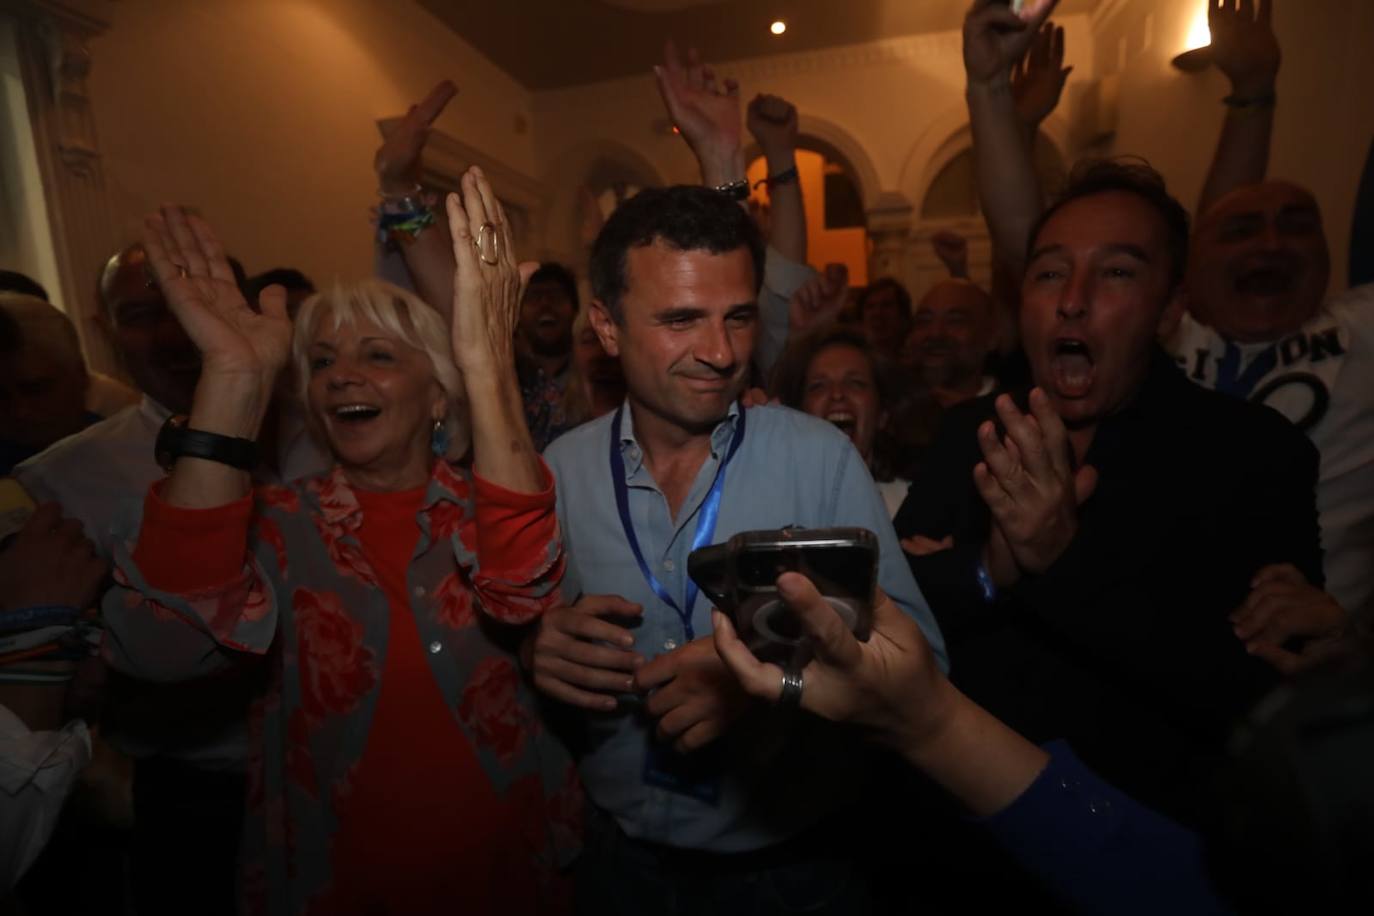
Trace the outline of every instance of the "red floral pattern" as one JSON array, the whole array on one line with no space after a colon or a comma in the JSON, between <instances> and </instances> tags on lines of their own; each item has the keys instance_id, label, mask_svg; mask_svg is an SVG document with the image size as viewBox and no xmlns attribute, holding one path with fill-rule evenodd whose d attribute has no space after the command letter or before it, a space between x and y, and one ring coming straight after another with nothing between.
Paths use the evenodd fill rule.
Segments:
<instances>
[{"instance_id":1,"label":"red floral pattern","mask_svg":"<svg viewBox=\"0 0 1374 916\"><path fill-rule=\"evenodd\" d=\"M538 725L517 702L518 672L507 658L490 656L478 665L463 692L458 712L461 721L475 736L478 744L491 752L504 763L512 762L523 748L528 734Z\"/></svg>"},{"instance_id":2,"label":"red floral pattern","mask_svg":"<svg viewBox=\"0 0 1374 916\"><path fill-rule=\"evenodd\" d=\"M362 644L363 626L344 610L337 594L297 588L292 597L297 634L301 697L301 709L311 726L316 726L329 715L345 715L353 711L363 696L371 690L378 680L373 651Z\"/></svg>"},{"instance_id":3,"label":"red floral pattern","mask_svg":"<svg viewBox=\"0 0 1374 916\"><path fill-rule=\"evenodd\" d=\"M477 621L477 610L472 589L461 574L455 571L443 579L434 594L437 604L436 616L439 622L445 626L455 630L474 625Z\"/></svg>"}]
</instances>

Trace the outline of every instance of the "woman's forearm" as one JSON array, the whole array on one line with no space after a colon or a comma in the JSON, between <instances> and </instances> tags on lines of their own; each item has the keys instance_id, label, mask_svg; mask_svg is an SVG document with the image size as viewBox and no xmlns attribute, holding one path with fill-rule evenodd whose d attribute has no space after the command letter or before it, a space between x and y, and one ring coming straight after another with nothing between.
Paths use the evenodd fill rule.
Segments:
<instances>
[{"instance_id":1,"label":"woman's forearm","mask_svg":"<svg viewBox=\"0 0 1374 916\"><path fill-rule=\"evenodd\" d=\"M502 369L494 366L487 372L468 372L465 376L472 426L474 472L488 481L515 492L534 493L543 491L545 483L542 468L525 420L523 403L518 386L512 361Z\"/></svg>"},{"instance_id":2,"label":"woman's forearm","mask_svg":"<svg viewBox=\"0 0 1374 916\"><path fill-rule=\"evenodd\" d=\"M258 377L246 375L218 376L206 369L197 387L187 425L191 429L231 437L256 441L270 398L271 387ZM211 460L182 456L177 461L162 492L162 498L170 505L185 508L214 508L240 499L250 491L251 483L248 472Z\"/></svg>"}]
</instances>

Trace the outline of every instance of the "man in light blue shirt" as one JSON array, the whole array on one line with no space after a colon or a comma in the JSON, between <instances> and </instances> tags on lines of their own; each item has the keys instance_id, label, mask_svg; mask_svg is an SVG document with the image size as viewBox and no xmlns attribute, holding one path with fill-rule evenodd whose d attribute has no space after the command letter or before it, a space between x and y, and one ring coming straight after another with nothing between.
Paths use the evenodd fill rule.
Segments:
<instances>
[{"instance_id":1,"label":"man in light blue shirt","mask_svg":"<svg viewBox=\"0 0 1374 916\"><path fill-rule=\"evenodd\" d=\"M711 644L710 602L690 589L686 561L694 543L720 543L741 530L788 527L858 526L874 531L880 542L879 586L919 622L943 664L943 641L905 561L873 482L846 435L822 421L779 406L741 410L737 403L758 332L758 295L763 245L749 216L725 196L699 186L643 191L612 214L593 247L591 321L608 352L621 358L629 396L620 410L566 434L545 453L557 479L558 511L569 565L562 589L571 606L546 615L532 646L535 684L547 694L581 710L581 773L593 806L588 849L578 881L582 901L602 912L754 912L770 881L803 879L814 913L851 912L867 898L836 889L856 886L850 867L822 868L811 831L863 787L868 760L842 732L748 699L727 672Z\"/></svg>"}]
</instances>

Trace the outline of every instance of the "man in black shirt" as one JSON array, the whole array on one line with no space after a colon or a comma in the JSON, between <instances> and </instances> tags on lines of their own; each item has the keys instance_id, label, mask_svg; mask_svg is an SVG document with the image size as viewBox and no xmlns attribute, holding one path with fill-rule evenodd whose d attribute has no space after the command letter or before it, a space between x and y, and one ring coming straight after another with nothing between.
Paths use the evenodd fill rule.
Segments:
<instances>
[{"instance_id":1,"label":"man in black shirt","mask_svg":"<svg viewBox=\"0 0 1374 916\"><path fill-rule=\"evenodd\" d=\"M1228 618L1247 598L1254 575L1270 563L1291 562L1315 584L1321 584L1321 555L1314 494L1318 457L1310 443L1277 412L1198 389L1184 378L1154 341L1180 317L1189 219L1152 170L1105 161L1076 169L1063 196L1046 211L1030 236L1021 315L1023 339L1037 389L969 402L949 411L923 470L896 519L898 533L954 546L910 558L913 571L948 640L954 684L1005 722L1035 741L1066 738L1088 764L1127 793L1195 827L1208 827L1211 763L1219 756L1231 722L1275 684L1275 672L1245 651Z\"/></svg>"}]
</instances>

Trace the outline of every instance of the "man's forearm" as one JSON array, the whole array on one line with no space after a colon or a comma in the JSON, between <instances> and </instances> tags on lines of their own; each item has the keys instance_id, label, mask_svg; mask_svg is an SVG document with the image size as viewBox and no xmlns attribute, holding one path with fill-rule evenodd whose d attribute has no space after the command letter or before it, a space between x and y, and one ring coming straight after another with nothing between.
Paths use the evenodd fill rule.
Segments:
<instances>
[{"instance_id":1,"label":"man's forearm","mask_svg":"<svg viewBox=\"0 0 1374 916\"><path fill-rule=\"evenodd\" d=\"M1019 272L1023 266L1029 234L1043 207L1042 193L1022 123L1017 113L1009 81L995 81L987 83L970 83L967 89L977 184L981 203L993 241L995 256Z\"/></svg>"},{"instance_id":2,"label":"man's forearm","mask_svg":"<svg viewBox=\"0 0 1374 916\"><path fill-rule=\"evenodd\" d=\"M806 264L808 239L803 195L799 176L781 184L769 186L770 214L770 231L769 244L787 259L800 264ZM796 168L795 157L792 150L767 156L768 176L775 176Z\"/></svg>"},{"instance_id":3,"label":"man's forearm","mask_svg":"<svg viewBox=\"0 0 1374 916\"><path fill-rule=\"evenodd\" d=\"M410 242L399 247L402 257L420 298L439 312L447 325L452 319L455 265L451 237L442 210L432 225L426 228Z\"/></svg>"},{"instance_id":4,"label":"man's forearm","mask_svg":"<svg viewBox=\"0 0 1374 916\"><path fill-rule=\"evenodd\" d=\"M1267 173L1274 119L1274 107L1263 99L1272 95L1272 87L1266 91L1260 91L1253 95L1237 97L1247 101L1260 100L1260 104L1241 107L1228 106L1218 145L1195 214L1200 216L1219 200L1235 189L1263 181Z\"/></svg>"}]
</instances>

